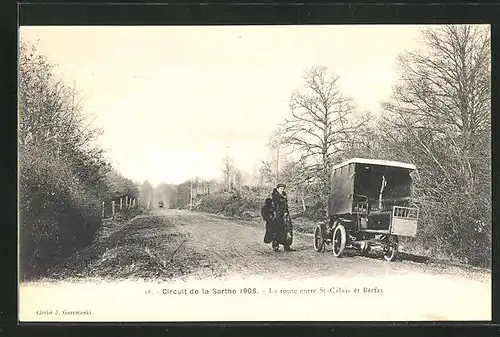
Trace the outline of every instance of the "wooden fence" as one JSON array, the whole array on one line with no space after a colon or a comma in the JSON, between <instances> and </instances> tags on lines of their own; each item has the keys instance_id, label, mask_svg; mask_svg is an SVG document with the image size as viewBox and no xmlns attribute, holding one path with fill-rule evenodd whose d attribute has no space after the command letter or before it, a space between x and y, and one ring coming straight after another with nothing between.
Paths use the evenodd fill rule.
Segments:
<instances>
[{"instance_id":1,"label":"wooden fence","mask_svg":"<svg viewBox=\"0 0 500 337\"><path fill-rule=\"evenodd\" d=\"M135 207L139 205L139 199L124 197L116 201L114 200L106 202L103 201L101 205L101 217L104 218L113 217L115 216L117 211L119 210L123 210L124 208L128 208Z\"/></svg>"}]
</instances>

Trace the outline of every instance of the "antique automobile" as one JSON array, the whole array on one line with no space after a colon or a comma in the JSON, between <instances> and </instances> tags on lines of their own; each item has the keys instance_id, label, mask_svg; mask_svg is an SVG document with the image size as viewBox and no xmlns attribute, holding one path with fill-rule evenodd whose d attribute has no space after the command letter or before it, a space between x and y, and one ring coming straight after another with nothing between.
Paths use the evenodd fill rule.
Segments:
<instances>
[{"instance_id":1,"label":"antique automobile","mask_svg":"<svg viewBox=\"0 0 500 337\"><path fill-rule=\"evenodd\" d=\"M332 168L331 177L331 189L328 206L328 220L316 226L314 234L314 247L317 252L325 251L325 246L330 245L335 257L342 256L346 248L356 249L365 255L373 248L380 248L386 261L394 261L398 252L398 236L416 237L419 211L411 202L412 179L410 174L416 169L415 165L401 162L356 158L337 165Z\"/></svg>"},{"instance_id":2,"label":"antique automobile","mask_svg":"<svg viewBox=\"0 0 500 337\"><path fill-rule=\"evenodd\" d=\"M159 208L164 208L164 202L163 201L159 201L158 204Z\"/></svg>"}]
</instances>

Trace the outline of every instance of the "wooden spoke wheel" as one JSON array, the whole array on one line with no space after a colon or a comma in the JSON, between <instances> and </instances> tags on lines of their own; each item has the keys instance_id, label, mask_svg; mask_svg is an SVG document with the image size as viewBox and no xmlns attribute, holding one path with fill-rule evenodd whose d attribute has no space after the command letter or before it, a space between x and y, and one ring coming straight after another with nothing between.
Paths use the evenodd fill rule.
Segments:
<instances>
[{"instance_id":1,"label":"wooden spoke wheel","mask_svg":"<svg viewBox=\"0 0 500 337\"><path fill-rule=\"evenodd\" d=\"M387 241L384 245L383 250L383 256L385 260L390 262L395 260L397 256L398 252L398 240L397 236L392 236L392 235L388 237Z\"/></svg>"},{"instance_id":2,"label":"wooden spoke wheel","mask_svg":"<svg viewBox=\"0 0 500 337\"><path fill-rule=\"evenodd\" d=\"M332 246L332 250L335 257L340 257L344 251L346 246L347 236L345 228L342 224L338 224L335 229L334 234L333 232Z\"/></svg>"},{"instance_id":3,"label":"wooden spoke wheel","mask_svg":"<svg viewBox=\"0 0 500 337\"><path fill-rule=\"evenodd\" d=\"M320 252L324 250L325 245L325 241L323 237L322 230L320 225L317 225L314 232L314 249L318 252Z\"/></svg>"}]
</instances>

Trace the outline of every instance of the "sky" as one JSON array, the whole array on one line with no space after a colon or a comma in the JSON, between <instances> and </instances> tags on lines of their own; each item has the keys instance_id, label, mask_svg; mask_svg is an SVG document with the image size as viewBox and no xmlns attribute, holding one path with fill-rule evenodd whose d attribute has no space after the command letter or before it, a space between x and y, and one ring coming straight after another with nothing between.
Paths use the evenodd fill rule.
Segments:
<instances>
[{"instance_id":1,"label":"sky","mask_svg":"<svg viewBox=\"0 0 500 337\"><path fill-rule=\"evenodd\" d=\"M360 25L330 26L169 26L117 27L65 26L21 27L19 36L36 44L39 51L55 64L57 72L70 84L74 83L82 99L85 113L95 116L95 126L103 128L104 133L99 142L109 158L123 175L138 182L147 180L154 185L164 182L177 184L196 176L205 179L220 179L223 158L228 154L239 169L249 173L255 172L263 160L271 159L272 154L266 145L273 130L287 116L291 92L302 88L304 70L314 66L326 66L330 72L340 77L339 82L342 93L352 96L360 111L378 112L380 102L389 98L397 77L395 61L398 54L418 47L418 26L366 26Z\"/></svg>"}]
</instances>

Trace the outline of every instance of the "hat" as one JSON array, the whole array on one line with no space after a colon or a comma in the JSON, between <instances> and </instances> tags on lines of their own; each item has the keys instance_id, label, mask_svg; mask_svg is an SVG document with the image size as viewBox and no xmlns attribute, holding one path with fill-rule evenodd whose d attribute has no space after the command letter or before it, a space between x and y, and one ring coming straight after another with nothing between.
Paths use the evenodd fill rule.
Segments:
<instances>
[{"instance_id":1,"label":"hat","mask_svg":"<svg viewBox=\"0 0 500 337\"><path fill-rule=\"evenodd\" d=\"M281 183L277 185L277 188L283 187L284 189L286 186L286 185Z\"/></svg>"}]
</instances>

